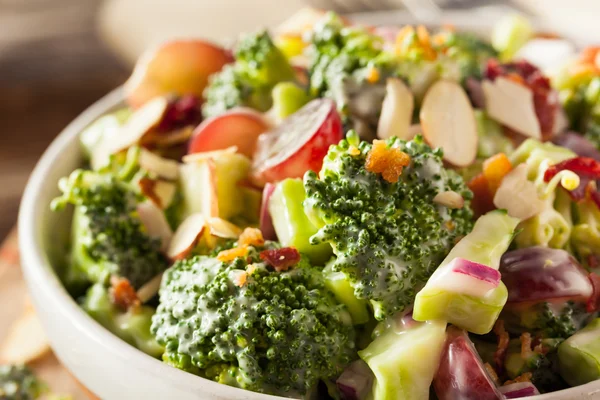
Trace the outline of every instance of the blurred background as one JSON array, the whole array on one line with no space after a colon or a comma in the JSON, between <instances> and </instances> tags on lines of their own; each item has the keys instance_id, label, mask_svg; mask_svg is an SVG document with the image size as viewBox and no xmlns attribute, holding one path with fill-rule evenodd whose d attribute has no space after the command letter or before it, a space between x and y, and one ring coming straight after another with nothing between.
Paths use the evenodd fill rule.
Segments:
<instances>
[{"instance_id":1,"label":"blurred background","mask_svg":"<svg viewBox=\"0 0 600 400\"><path fill-rule=\"evenodd\" d=\"M219 42L231 42L239 32L266 26L273 27L302 7L309 6L331 9L368 23L397 24L419 21L432 24L447 22L482 32L503 14L517 11L528 15L546 30L570 37L580 42L600 40L600 32L597 27L600 5L599 0L572 0L568 3L556 0L475 1L469 0L179 0L0 0L0 208L0 239L4 238L15 224L21 192L36 161L53 138L78 114L101 96L119 85L127 78L136 59L145 48L170 37L201 36Z\"/></svg>"}]
</instances>

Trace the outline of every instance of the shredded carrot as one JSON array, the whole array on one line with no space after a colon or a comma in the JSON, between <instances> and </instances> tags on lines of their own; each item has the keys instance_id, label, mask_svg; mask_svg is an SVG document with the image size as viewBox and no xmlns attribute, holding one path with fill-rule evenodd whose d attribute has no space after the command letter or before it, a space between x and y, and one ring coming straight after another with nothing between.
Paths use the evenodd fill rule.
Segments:
<instances>
[{"instance_id":1,"label":"shredded carrot","mask_svg":"<svg viewBox=\"0 0 600 400\"><path fill-rule=\"evenodd\" d=\"M384 180L393 183L397 182L401 174L404 167L410 165L410 157L399 149L397 148L389 148L384 140L374 140L372 148L367 155L366 164L365 166L368 171L381 174Z\"/></svg>"},{"instance_id":2,"label":"shredded carrot","mask_svg":"<svg viewBox=\"0 0 600 400\"><path fill-rule=\"evenodd\" d=\"M484 161L483 166L483 174L486 178L489 190L492 197L496 192L502 180L512 169L512 165L505 153L499 153Z\"/></svg>"},{"instance_id":3,"label":"shredded carrot","mask_svg":"<svg viewBox=\"0 0 600 400\"><path fill-rule=\"evenodd\" d=\"M470 180L467 185L474 195L471 205L476 216L484 215L485 213L494 209L493 198L490 192L488 182L486 178L483 173L481 173Z\"/></svg>"},{"instance_id":4,"label":"shredded carrot","mask_svg":"<svg viewBox=\"0 0 600 400\"><path fill-rule=\"evenodd\" d=\"M234 280L234 284L239 287L243 287L247 282L248 277L248 273L247 272L243 272L243 273L237 275Z\"/></svg>"},{"instance_id":5,"label":"shredded carrot","mask_svg":"<svg viewBox=\"0 0 600 400\"><path fill-rule=\"evenodd\" d=\"M532 347L532 339L530 333L526 332L523 332L520 338L521 344L521 355L523 359L528 359L533 354Z\"/></svg>"},{"instance_id":6,"label":"shredded carrot","mask_svg":"<svg viewBox=\"0 0 600 400\"><path fill-rule=\"evenodd\" d=\"M378 82L380 78L380 74L379 69L376 68L376 67L370 66L367 72L366 79L369 83L374 83Z\"/></svg>"},{"instance_id":7,"label":"shredded carrot","mask_svg":"<svg viewBox=\"0 0 600 400\"><path fill-rule=\"evenodd\" d=\"M500 384L499 378L496 372L492 366L488 363L485 363L484 366L487 371L494 382L495 383L498 385Z\"/></svg>"},{"instance_id":8,"label":"shredded carrot","mask_svg":"<svg viewBox=\"0 0 600 400\"><path fill-rule=\"evenodd\" d=\"M226 262L231 261L239 257L243 257L247 255L248 251L248 245L244 245L230 249L221 251L217 256L218 261Z\"/></svg>"},{"instance_id":9,"label":"shredded carrot","mask_svg":"<svg viewBox=\"0 0 600 400\"><path fill-rule=\"evenodd\" d=\"M504 383L504 385L507 385L515 383L526 382L531 382L532 374L531 372L526 372L521 375L517 377L513 380L509 380Z\"/></svg>"},{"instance_id":10,"label":"shredded carrot","mask_svg":"<svg viewBox=\"0 0 600 400\"><path fill-rule=\"evenodd\" d=\"M239 236L238 243L239 246L262 246L265 242L262 233L259 229L255 228L245 228L241 235Z\"/></svg>"},{"instance_id":11,"label":"shredded carrot","mask_svg":"<svg viewBox=\"0 0 600 400\"><path fill-rule=\"evenodd\" d=\"M493 331L497 335L498 339L498 347L494 355L494 360L496 364L496 368L502 372L504 365L504 361L508 347L510 338L504 327L504 320L498 320L495 325Z\"/></svg>"}]
</instances>

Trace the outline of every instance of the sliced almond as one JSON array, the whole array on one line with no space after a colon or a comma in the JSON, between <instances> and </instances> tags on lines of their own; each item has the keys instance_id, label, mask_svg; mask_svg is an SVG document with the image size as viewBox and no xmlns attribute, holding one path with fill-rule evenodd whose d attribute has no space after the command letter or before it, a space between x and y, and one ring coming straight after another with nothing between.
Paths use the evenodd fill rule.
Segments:
<instances>
[{"instance_id":1,"label":"sliced almond","mask_svg":"<svg viewBox=\"0 0 600 400\"><path fill-rule=\"evenodd\" d=\"M163 211L151 201L146 201L137 205L137 212L142 223L146 230L146 233L152 238L160 238L162 245L161 249L165 250L168 248L173 235L173 233Z\"/></svg>"},{"instance_id":2,"label":"sliced almond","mask_svg":"<svg viewBox=\"0 0 600 400\"><path fill-rule=\"evenodd\" d=\"M456 192L452 191L439 192L434 198L433 201L438 204L452 209L461 209L464 205L464 199L461 195Z\"/></svg>"},{"instance_id":3,"label":"sliced almond","mask_svg":"<svg viewBox=\"0 0 600 400\"><path fill-rule=\"evenodd\" d=\"M146 303L155 296L158 292L162 281L163 273L161 273L140 287L137 291L137 297L142 304Z\"/></svg>"},{"instance_id":4,"label":"sliced almond","mask_svg":"<svg viewBox=\"0 0 600 400\"><path fill-rule=\"evenodd\" d=\"M0 363L13 364L23 364L31 362L40 358L50 351L50 347L38 317L32 309L26 309L24 313L18 320L13 323L7 336L4 340L0 349Z\"/></svg>"},{"instance_id":5,"label":"sliced almond","mask_svg":"<svg viewBox=\"0 0 600 400\"><path fill-rule=\"evenodd\" d=\"M176 184L169 182L160 180L155 183L154 189L155 197L160 201L157 205L163 209L167 208L172 204L177 188Z\"/></svg>"},{"instance_id":6,"label":"sliced almond","mask_svg":"<svg viewBox=\"0 0 600 400\"><path fill-rule=\"evenodd\" d=\"M193 125L189 125L169 132L160 132L151 135L147 135L144 139L144 143L154 145L158 147L165 148L174 146L180 144L185 143L189 140L193 133L195 127Z\"/></svg>"},{"instance_id":7,"label":"sliced almond","mask_svg":"<svg viewBox=\"0 0 600 400\"><path fill-rule=\"evenodd\" d=\"M456 166L462 167L470 165L475 159L477 150L478 137L474 112L467 95L463 89L457 82L442 80L435 83L426 93L420 113L420 117L423 134L427 142L434 148L442 148L445 160Z\"/></svg>"},{"instance_id":8,"label":"sliced almond","mask_svg":"<svg viewBox=\"0 0 600 400\"><path fill-rule=\"evenodd\" d=\"M142 149L139 158L139 163L142 168L154 173L162 178L170 180L177 180L179 173L178 162L161 157L146 149Z\"/></svg>"},{"instance_id":9,"label":"sliced almond","mask_svg":"<svg viewBox=\"0 0 600 400\"><path fill-rule=\"evenodd\" d=\"M144 136L154 128L158 126L168 108L168 102L166 98L162 97L158 97L150 101L134 112L124 125L122 126L118 135L108 144L108 148L111 154L117 153L130 147L140 142Z\"/></svg>"},{"instance_id":10,"label":"sliced almond","mask_svg":"<svg viewBox=\"0 0 600 400\"><path fill-rule=\"evenodd\" d=\"M535 184L527 179L527 166L521 163L504 177L494 197L493 201L495 206L500 209L506 209L510 216L524 220L533 217L543 210L544 206L544 202L539 198Z\"/></svg>"},{"instance_id":11,"label":"sliced almond","mask_svg":"<svg viewBox=\"0 0 600 400\"><path fill-rule=\"evenodd\" d=\"M497 77L495 81L485 80L482 83L482 88L484 93L487 113L491 118L521 134L532 138L541 139L541 127L535 111L533 96L533 92L528 87L503 77Z\"/></svg>"},{"instance_id":12,"label":"sliced almond","mask_svg":"<svg viewBox=\"0 0 600 400\"><path fill-rule=\"evenodd\" d=\"M167 252L167 256L176 260L185 258L193 250L206 227L206 218L201 213L191 215L184 220L177 229L170 242Z\"/></svg>"},{"instance_id":13,"label":"sliced almond","mask_svg":"<svg viewBox=\"0 0 600 400\"><path fill-rule=\"evenodd\" d=\"M242 233L242 229L238 227L238 226L218 217L212 217L207 220L207 224L209 228L211 235L216 236L222 238L233 239L237 239L240 235Z\"/></svg>"},{"instance_id":14,"label":"sliced almond","mask_svg":"<svg viewBox=\"0 0 600 400\"><path fill-rule=\"evenodd\" d=\"M395 78L388 78L386 85L386 94L383 101L382 108L377 129L377 136L381 139L385 139L394 136L404 140L410 140L410 128L414 107L414 98L412 92L401 79Z\"/></svg>"},{"instance_id":15,"label":"sliced almond","mask_svg":"<svg viewBox=\"0 0 600 400\"><path fill-rule=\"evenodd\" d=\"M185 163L192 163L201 162L207 159L214 158L226 154L232 154L236 153L238 149L237 146L232 146L224 149L206 152L194 153L183 156L182 161Z\"/></svg>"}]
</instances>

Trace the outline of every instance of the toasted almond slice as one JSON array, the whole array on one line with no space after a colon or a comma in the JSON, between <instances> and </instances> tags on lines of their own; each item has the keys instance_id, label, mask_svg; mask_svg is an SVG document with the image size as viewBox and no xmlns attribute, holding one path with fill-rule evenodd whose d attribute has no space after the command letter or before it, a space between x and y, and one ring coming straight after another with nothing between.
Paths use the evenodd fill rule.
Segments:
<instances>
[{"instance_id":1,"label":"toasted almond slice","mask_svg":"<svg viewBox=\"0 0 600 400\"><path fill-rule=\"evenodd\" d=\"M383 103L377 129L377 136L381 139L385 139L394 136L404 140L410 140L410 128L414 107L414 98L412 92L401 79L395 78L388 78L386 85L386 94Z\"/></svg>"},{"instance_id":2,"label":"toasted almond slice","mask_svg":"<svg viewBox=\"0 0 600 400\"><path fill-rule=\"evenodd\" d=\"M163 273L159 274L146 283L140 287L137 291L137 297L142 304L146 303L155 296L158 292L162 281Z\"/></svg>"},{"instance_id":3,"label":"toasted almond slice","mask_svg":"<svg viewBox=\"0 0 600 400\"><path fill-rule=\"evenodd\" d=\"M155 134L145 136L144 141L145 143L155 145L155 146L164 148L169 147L187 142L192 135L195 127L193 125L189 125L176 130L171 131L167 133L160 132Z\"/></svg>"},{"instance_id":4,"label":"toasted almond slice","mask_svg":"<svg viewBox=\"0 0 600 400\"><path fill-rule=\"evenodd\" d=\"M38 317L33 310L27 309L21 317L13 323L7 336L0 347L0 363L15 364L25 364L40 358L50 351L50 347Z\"/></svg>"},{"instance_id":5,"label":"toasted almond slice","mask_svg":"<svg viewBox=\"0 0 600 400\"><path fill-rule=\"evenodd\" d=\"M179 173L178 162L161 157L146 149L141 149L139 160L140 166L145 169L158 175L159 177L170 180L177 180Z\"/></svg>"},{"instance_id":6,"label":"toasted almond slice","mask_svg":"<svg viewBox=\"0 0 600 400\"><path fill-rule=\"evenodd\" d=\"M434 148L441 147L443 151L445 160L456 166L462 167L470 165L475 159L477 149L478 137L474 112L467 95L461 86L456 82L444 80L439 80L426 93L420 113L420 117L423 134L427 142Z\"/></svg>"},{"instance_id":7,"label":"toasted almond slice","mask_svg":"<svg viewBox=\"0 0 600 400\"><path fill-rule=\"evenodd\" d=\"M527 179L527 166L521 163L504 177L494 197L493 203L497 208L506 209L510 216L524 220L533 217L543 210L544 206L544 202L539 198L535 184Z\"/></svg>"},{"instance_id":8,"label":"toasted almond slice","mask_svg":"<svg viewBox=\"0 0 600 400\"><path fill-rule=\"evenodd\" d=\"M527 87L511 80L499 76L495 81L485 80L482 83L482 88L484 93L487 113L493 119L517 132L529 137L541 139L541 131L540 124L535 112L533 97L533 92Z\"/></svg>"},{"instance_id":9,"label":"toasted almond slice","mask_svg":"<svg viewBox=\"0 0 600 400\"><path fill-rule=\"evenodd\" d=\"M216 217L211 217L213 218L208 218L207 222L211 235L216 236L222 238L237 239L242 232L242 229L235 225L223 219Z\"/></svg>"},{"instance_id":10,"label":"toasted almond slice","mask_svg":"<svg viewBox=\"0 0 600 400\"><path fill-rule=\"evenodd\" d=\"M167 252L167 256L174 260L185 258L196 245L206 226L206 218L201 213L197 213L191 215L185 219L177 229L170 242Z\"/></svg>"},{"instance_id":11,"label":"toasted almond slice","mask_svg":"<svg viewBox=\"0 0 600 400\"><path fill-rule=\"evenodd\" d=\"M163 211L151 201L146 201L137 205L137 211L140 219L143 225L146 229L147 234L152 238L159 238L162 244L161 248L165 251L168 247L173 236L173 233Z\"/></svg>"},{"instance_id":12,"label":"toasted almond slice","mask_svg":"<svg viewBox=\"0 0 600 400\"><path fill-rule=\"evenodd\" d=\"M433 200L436 203L452 209L461 209L464 205L464 199L461 195L456 192L452 191L444 191L446 192L441 192L436 195Z\"/></svg>"},{"instance_id":13,"label":"toasted almond slice","mask_svg":"<svg viewBox=\"0 0 600 400\"><path fill-rule=\"evenodd\" d=\"M238 149L237 146L233 146L220 150L211 151L198 153L194 153L183 156L182 161L185 163L190 163L201 162L207 159L213 158L217 157L221 155L232 154L236 153Z\"/></svg>"},{"instance_id":14,"label":"toasted almond slice","mask_svg":"<svg viewBox=\"0 0 600 400\"><path fill-rule=\"evenodd\" d=\"M130 147L140 142L142 138L160 123L168 107L168 100L164 97L158 97L150 101L134 112L124 125L122 126L118 135L107 145L111 154L117 153Z\"/></svg>"},{"instance_id":15,"label":"toasted almond slice","mask_svg":"<svg viewBox=\"0 0 600 400\"><path fill-rule=\"evenodd\" d=\"M161 202L157 205L163 209L167 208L172 204L177 188L176 184L170 182L158 180L154 187L154 191L155 197Z\"/></svg>"}]
</instances>

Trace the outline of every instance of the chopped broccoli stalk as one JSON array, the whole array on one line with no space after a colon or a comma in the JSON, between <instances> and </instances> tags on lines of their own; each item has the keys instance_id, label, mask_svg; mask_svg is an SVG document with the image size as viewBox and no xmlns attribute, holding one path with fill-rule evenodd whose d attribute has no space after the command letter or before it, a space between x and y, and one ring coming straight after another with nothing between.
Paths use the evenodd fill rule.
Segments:
<instances>
[{"instance_id":1,"label":"chopped broccoli stalk","mask_svg":"<svg viewBox=\"0 0 600 400\"><path fill-rule=\"evenodd\" d=\"M370 321L370 314L368 310L368 303L363 299L357 299L354 294L354 289L348 281L345 274L333 271L333 266L334 260L327 265L323 271L326 287L332 292L339 302L345 305L350 313L351 314L354 325L364 324Z\"/></svg>"},{"instance_id":2,"label":"chopped broccoli stalk","mask_svg":"<svg viewBox=\"0 0 600 400\"><path fill-rule=\"evenodd\" d=\"M510 154L514 149L511 140L504 135L501 125L489 118L485 112L481 110L476 110L474 111L479 139L478 144L477 157L486 159L496 154L501 153Z\"/></svg>"},{"instance_id":3,"label":"chopped broccoli stalk","mask_svg":"<svg viewBox=\"0 0 600 400\"><path fill-rule=\"evenodd\" d=\"M317 233L317 229L308 218L305 213L302 205L305 198L305 192L302 180L298 179L287 179L277 183L269 202L269 211L272 218L276 234L278 239L283 246L291 246L296 248L302 253L306 254L314 265L324 265L330 258L332 253L331 246L327 243L311 244L310 237Z\"/></svg>"},{"instance_id":4,"label":"chopped broccoli stalk","mask_svg":"<svg viewBox=\"0 0 600 400\"><path fill-rule=\"evenodd\" d=\"M72 232L72 256L68 267L63 275L65 284L69 287L80 287L86 283L107 283L110 277L114 275L126 278L136 289L167 268L168 260L160 251L161 244L159 239L151 238L145 233L144 228L137 214L136 206L142 197L129 184L115 178L112 174L81 170L76 170L67 178L63 178L59 184L63 194L53 202L52 207L56 210L71 204L75 206Z\"/></svg>"},{"instance_id":5,"label":"chopped broccoli stalk","mask_svg":"<svg viewBox=\"0 0 600 400\"><path fill-rule=\"evenodd\" d=\"M274 87L272 92L273 102L273 106L271 111L276 120L281 120L296 112L311 100L312 97L307 93L305 89L292 82L281 82Z\"/></svg>"},{"instance_id":6,"label":"chopped broccoli stalk","mask_svg":"<svg viewBox=\"0 0 600 400\"><path fill-rule=\"evenodd\" d=\"M207 213L206 208L216 206L220 218L227 219L244 214L246 207L246 203L240 201L243 195L239 183L246 178L250 169L250 160L243 155L236 153L222 153L203 161L195 163L188 163L181 166L179 183L182 193L181 214L183 219L188 216L195 213Z\"/></svg>"},{"instance_id":7,"label":"chopped broccoli stalk","mask_svg":"<svg viewBox=\"0 0 600 400\"><path fill-rule=\"evenodd\" d=\"M33 400L38 398L48 391L46 384L39 380L27 366L21 365L0 365L0 399L7 400Z\"/></svg>"},{"instance_id":8,"label":"chopped broccoli stalk","mask_svg":"<svg viewBox=\"0 0 600 400\"><path fill-rule=\"evenodd\" d=\"M496 287L486 287L477 294L472 293L471 288L467 288L467 282L463 282L461 289L455 285L447 286L448 282L457 278L456 273L452 271L455 260L464 259L486 266L495 270L499 268L500 259L502 255L508 248L514 236L519 220L509 216L504 210L498 210L487 213L478 219L471 233L466 236L458 242L435 272L421 291L416 295L413 316L418 321L436 320L440 319L477 334L484 334L490 331L508 298L508 292L505 285L500 281ZM472 285L480 283L473 277ZM459 277L465 276L460 272Z\"/></svg>"},{"instance_id":9,"label":"chopped broccoli stalk","mask_svg":"<svg viewBox=\"0 0 600 400\"><path fill-rule=\"evenodd\" d=\"M311 267L304 257L298 264L286 271L274 271L258 257L260 249L250 247L247 254L230 262L222 262L215 258L198 256L178 262L166 272L160 292L160 304L153 319L152 330L158 341L167 348L163 358L171 365L191 371L195 370L216 381L254 391L289 396L298 396L306 393L316 386L319 380L336 377L355 356L354 333L351 318L345 306L337 303L333 295L326 290L320 269ZM267 249L275 250L277 245L267 242Z\"/></svg>"},{"instance_id":10,"label":"chopped broccoli stalk","mask_svg":"<svg viewBox=\"0 0 600 400\"><path fill-rule=\"evenodd\" d=\"M359 352L359 356L368 364L375 376L371 398L378 400L394 400L398 399L415 400L428 399L431 384L439 363L442 350L446 337L446 323L442 321L432 321L424 323L415 323L407 328L399 330L392 325L385 330L365 349Z\"/></svg>"},{"instance_id":11,"label":"chopped broccoli stalk","mask_svg":"<svg viewBox=\"0 0 600 400\"><path fill-rule=\"evenodd\" d=\"M268 110L272 104L271 92L276 83L295 80L294 71L285 56L275 45L266 30L256 33L243 36L238 42L235 51L235 63L226 66L219 72L211 76L209 84L204 93L206 100L202 109L205 118L221 114L227 110L239 106L244 106L253 108L263 112Z\"/></svg>"},{"instance_id":12,"label":"chopped broccoli stalk","mask_svg":"<svg viewBox=\"0 0 600 400\"><path fill-rule=\"evenodd\" d=\"M575 212L576 222L573 227L571 237L571 244L578 258L584 263L588 260L589 256L600 254L600 210L593 200L588 198L574 204L573 208Z\"/></svg>"},{"instance_id":13,"label":"chopped broccoli stalk","mask_svg":"<svg viewBox=\"0 0 600 400\"><path fill-rule=\"evenodd\" d=\"M101 284L94 284L89 288L87 293L82 302L82 306L85 311L100 324L123 340L129 343L145 353L155 357L159 357L164 353L164 348L157 343L150 331L151 322L155 311L152 307L144 306L133 308L126 312L123 311L111 302L109 292L105 286Z\"/></svg>"},{"instance_id":14,"label":"chopped broccoli stalk","mask_svg":"<svg viewBox=\"0 0 600 400\"><path fill-rule=\"evenodd\" d=\"M595 380L600 379L600 318L597 318L584 328L560 344L558 348L558 357L560 369L560 373L567 383L573 386L581 385Z\"/></svg>"},{"instance_id":15,"label":"chopped broccoli stalk","mask_svg":"<svg viewBox=\"0 0 600 400\"><path fill-rule=\"evenodd\" d=\"M585 304L570 301L565 303L554 304L547 302L542 302L530 305L508 305L503 309L501 317L505 322L506 329L511 333L516 334L527 332L546 338L566 338L572 335L583 326L590 316L585 310Z\"/></svg>"},{"instance_id":16,"label":"chopped broccoli stalk","mask_svg":"<svg viewBox=\"0 0 600 400\"><path fill-rule=\"evenodd\" d=\"M533 28L528 19L518 14L513 14L502 18L495 26L492 33L492 45L500 54L501 58L504 60L510 60L524 44L532 38L534 33Z\"/></svg>"},{"instance_id":17,"label":"chopped broccoli stalk","mask_svg":"<svg viewBox=\"0 0 600 400\"><path fill-rule=\"evenodd\" d=\"M313 244L330 243L337 258L332 267L333 271L344 273L353 287L356 298L369 300L373 306L376 319L382 320L393 313L404 309L413 302L416 289L425 282L453 246L455 239L467 233L472 226L471 193L456 173L443 167L441 150L432 150L419 135L412 141L406 142L394 137L387 141L387 147L401 150L410 157L410 164L404 168L397 183L389 183L380 174L368 171L365 164L372 145L359 139L351 132L339 145L330 147L319 176L311 171L305 175L304 182L307 195L304 205L307 215L320 230L310 239ZM433 198L442 191L457 191L465 200L464 208L450 209L435 203Z\"/></svg>"}]
</instances>

